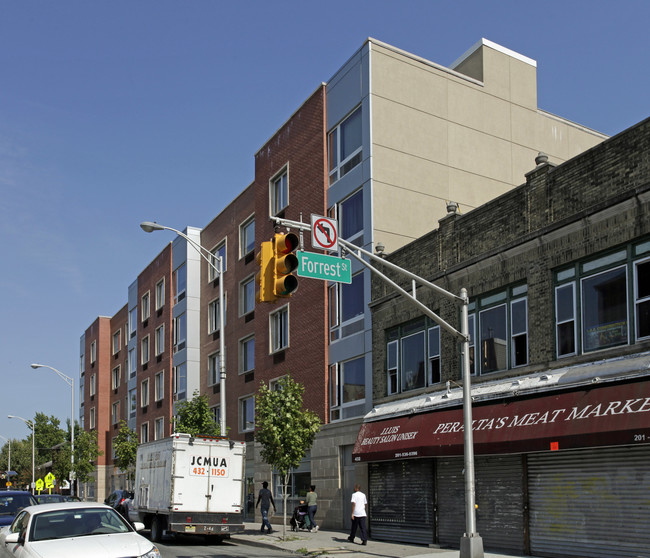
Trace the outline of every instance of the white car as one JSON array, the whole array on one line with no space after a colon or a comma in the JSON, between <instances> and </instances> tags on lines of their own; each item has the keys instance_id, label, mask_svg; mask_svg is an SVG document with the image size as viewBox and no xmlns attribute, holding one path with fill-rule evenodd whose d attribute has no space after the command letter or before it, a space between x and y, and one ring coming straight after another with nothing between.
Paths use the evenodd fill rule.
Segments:
<instances>
[{"instance_id":1,"label":"white car","mask_svg":"<svg viewBox=\"0 0 650 558\"><path fill-rule=\"evenodd\" d=\"M145 528L142 523L135 523L133 527L115 510L103 504L83 502L64 502L52 504L45 504L26 507L17 514L12 524L0 530L0 556L22 558L118 558L122 557L151 558L160 558L160 552L156 546L136 532Z\"/></svg>"}]
</instances>

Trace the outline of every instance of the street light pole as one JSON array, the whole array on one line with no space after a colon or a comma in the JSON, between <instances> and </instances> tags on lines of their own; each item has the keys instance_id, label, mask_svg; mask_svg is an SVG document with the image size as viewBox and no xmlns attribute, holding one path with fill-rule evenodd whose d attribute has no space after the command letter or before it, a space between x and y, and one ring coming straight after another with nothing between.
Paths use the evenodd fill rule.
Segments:
<instances>
[{"instance_id":1,"label":"street light pole","mask_svg":"<svg viewBox=\"0 0 650 558\"><path fill-rule=\"evenodd\" d=\"M11 440L5 437L0 435L0 439L1 438L7 441L9 446L8 459L7 471L11 471Z\"/></svg>"},{"instance_id":2,"label":"street light pole","mask_svg":"<svg viewBox=\"0 0 650 558\"><path fill-rule=\"evenodd\" d=\"M47 368L53 371L71 387L71 414L70 418L71 422L71 460L70 483L70 491L71 495L75 495L75 485L74 481L75 475L74 469L75 457L75 446L74 442L75 438L74 404L74 378L68 376L56 369L48 365L34 363L30 365L34 369L43 368Z\"/></svg>"},{"instance_id":3,"label":"street light pole","mask_svg":"<svg viewBox=\"0 0 650 558\"><path fill-rule=\"evenodd\" d=\"M226 436L226 378L225 355L225 335L224 312L223 257L211 252L182 232L176 229L158 224L154 222L142 222L140 226L142 230L148 233L159 230L168 230L173 232L185 239L200 255L219 276L219 301L220 339L219 358L220 380L220 436ZM216 266L210 258L216 258L217 265Z\"/></svg>"},{"instance_id":4,"label":"street light pole","mask_svg":"<svg viewBox=\"0 0 650 558\"><path fill-rule=\"evenodd\" d=\"M8 418L15 418L23 421L26 425L32 429L32 482L31 486L32 490L32 494L34 492L35 480L35 425L33 421L30 421L21 417L13 415L8 415Z\"/></svg>"}]
</instances>

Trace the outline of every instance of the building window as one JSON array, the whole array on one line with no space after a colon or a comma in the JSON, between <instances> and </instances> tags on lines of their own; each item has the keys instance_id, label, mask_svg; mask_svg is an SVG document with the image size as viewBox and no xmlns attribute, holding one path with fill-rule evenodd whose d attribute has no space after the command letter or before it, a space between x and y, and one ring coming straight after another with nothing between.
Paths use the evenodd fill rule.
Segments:
<instances>
[{"instance_id":1,"label":"building window","mask_svg":"<svg viewBox=\"0 0 650 558\"><path fill-rule=\"evenodd\" d=\"M636 327L636 336L637 340L650 338L650 260L645 260L635 263L634 270L634 296Z\"/></svg>"},{"instance_id":2,"label":"building window","mask_svg":"<svg viewBox=\"0 0 650 558\"><path fill-rule=\"evenodd\" d=\"M226 240L224 240L214 248L211 252L210 260L211 264L208 268L208 280L213 281L217 278L218 274L216 269L219 269L218 257L220 260L221 258L222 270L224 273L226 270Z\"/></svg>"},{"instance_id":3,"label":"building window","mask_svg":"<svg viewBox=\"0 0 650 558\"><path fill-rule=\"evenodd\" d=\"M251 396L240 399L240 432L244 432L253 431L255 426L255 413L254 396Z\"/></svg>"},{"instance_id":4,"label":"building window","mask_svg":"<svg viewBox=\"0 0 650 558\"><path fill-rule=\"evenodd\" d=\"M331 207L328 211L328 216L339 221L339 233L340 237L358 246L363 246L364 223L363 190L360 189L338 204Z\"/></svg>"},{"instance_id":5,"label":"building window","mask_svg":"<svg viewBox=\"0 0 650 558\"><path fill-rule=\"evenodd\" d=\"M160 310L164 306L165 302L165 277L159 280L156 284L155 294L156 298L155 302L156 310Z\"/></svg>"},{"instance_id":6,"label":"building window","mask_svg":"<svg viewBox=\"0 0 650 558\"><path fill-rule=\"evenodd\" d=\"M129 418L135 418L137 410L137 391L135 388L129 391Z\"/></svg>"},{"instance_id":7,"label":"building window","mask_svg":"<svg viewBox=\"0 0 650 558\"><path fill-rule=\"evenodd\" d=\"M241 306L240 310L240 314L245 315L253 311L255 307L255 284L254 277L251 277L240 283L240 302Z\"/></svg>"},{"instance_id":8,"label":"building window","mask_svg":"<svg viewBox=\"0 0 650 558\"><path fill-rule=\"evenodd\" d=\"M240 257L243 257L252 252L255 246L255 222L254 218L251 218L240 225Z\"/></svg>"},{"instance_id":9,"label":"building window","mask_svg":"<svg viewBox=\"0 0 650 558\"><path fill-rule=\"evenodd\" d=\"M558 358L619 346L650 337L650 259L646 256L650 249L650 243L646 242L581 262L556 273L555 304L555 317L556 349ZM634 283L629 287L629 277ZM630 340L632 332L634 340Z\"/></svg>"},{"instance_id":10,"label":"building window","mask_svg":"<svg viewBox=\"0 0 650 558\"><path fill-rule=\"evenodd\" d=\"M142 339L141 344L141 364L146 365L149 361L150 357L149 342L149 337L148 335Z\"/></svg>"},{"instance_id":11,"label":"building window","mask_svg":"<svg viewBox=\"0 0 650 558\"><path fill-rule=\"evenodd\" d=\"M142 296L141 301L141 319L143 322L149 319L150 315L150 293L148 292Z\"/></svg>"},{"instance_id":12,"label":"building window","mask_svg":"<svg viewBox=\"0 0 650 558\"><path fill-rule=\"evenodd\" d=\"M425 318L421 318L387 331L387 393L390 395L422 388L440 383L441 379L440 327Z\"/></svg>"},{"instance_id":13,"label":"building window","mask_svg":"<svg viewBox=\"0 0 650 558\"><path fill-rule=\"evenodd\" d=\"M164 352L165 348L165 324L161 324L155 331L155 355L158 356Z\"/></svg>"},{"instance_id":14,"label":"building window","mask_svg":"<svg viewBox=\"0 0 650 558\"><path fill-rule=\"evenodd\" d=\"M141 382L141 396L140 401L141 407L147 407L149 403L149 381L150 380L146 379Z\"/></svg>"},{"instance_id":15,"label":"building window","mask_svg":"<svg viewBox=\"0 0 650 558\"><path fill-rule=\"evenodd\" d=\"M136 349L129 349L129 362L128 360L129 367L129 378L133 378L136 376L137 366L137 354Z\"/></svg>"},{"instance_id":16,"label":"building window","mask_svg":"<svg viewBox=\"0 0 650 558\"><path fill-rule=\"evenodd\" d=\"M96 341L92 341L91 345L90 346L90 363L93 364L96 362Z\"/></svg>"},{"instance_id":17,"label":"building window","mask_svg":"<svg viewBox=\"0 0 650 558\"><path fill-rule=\"evenodd\" d=\"M328 140L329 178L330 185L337 181L360 163L362 159L362 114L361 107L358 107L328 134Z\"/></svg>"},{"instance_id":18,"label":"building window","mask_svg":"<svg viewBox=\"0 0 650 558\"><path fill-rule=\"evenodd\" d=\"M112 403L111 419L111 423L114 425L118 424L119 420L120 420L119 409L119 401Z\"/></svg>"},{"instance_id":19,"label":"building window","mask_svg":"<svg viewBox=\"0 0 650 558\"><path fill-rule=\"evenodd\" d=\"M89 394L92 398L96 393L96 374L92 374L90 377L89 392Z\"/></svg>"},{"instance_id":20,"label":"building window","mask_svg":"<svg viewBox=\"0 0 650 558\"><path fill-rule=\"evenodd\" d=\"M218 298L209 303L208 308L208 335L220 330L220 299ZM224 304L224 322L226 319L226 304ZM224 303L226 303L226 295L224 292Z\"/></svg>"},{"instance_id":21,"label":"building window","mask_svg":"<svg viewBox=\"0 0 650 558\"><path fill-rule=\"evenodd\" d=\"M173 392L176 400L185 400L187 393L187 363L182 363L174 367L173 382L174 388Z\"/></svg>"},{"instance_id":22,"label":"building window","mask_svg":"<svg viewBox=\"0 0 650 558\"><path fill-rule=\"evenodd\" d=\"M214 421L217 425L220 425L220 405L211 406L209 410Z\"/></svg>"},{"instance_id":23,"label":"building window","mask_svg":"<svg viewBox=\"0 0 650 558\"><path fill-rule=\"evenodd\" d=\"M174 304L176 304L184 299L186 295L187 279L186 265L187 264L183 263L175 270L173 275L174 289Z\"/></svg>"},{"instance_id":24,"label":"building window","mask_svg":"<svg viewBox=\"0 0 650 558\"><path fill-rule=\"evenodd\" d=\"M479 298L469 304L470 359L471 373L484 374L521 366L528 364L527 295L527 285L520 285ZM478 339L478 358L475 357L475 347Z\"/></svg>"},{"instance_id":25,"label":"building window","mask_svg":"<svg viewBox=\"0 0 650 558\"><path fill-rule=\"evenodd\" d=\"M180 315L173 319L173 353L175 353L184 349L185 349L186 333L186 317L185 313L180 314Z\"/></svg>"},{"instance_id":26,"label":"building window","mask_svg":"<svg viewBox=\"0 0 650 558\"><path fill-rule=\"evenodd\" d=\"M112 354L114 355L118 353L120 349L121 345L121 329L119 329L113 334L113 338L112 349L113 349Z\"/></svg>"},{"instance_id":27,"label":"building window","mask_svg":"<svg viewBox=\"0 0 650 558\"><path fill-rule=\"evenodd\" d=\"M269 315L269 319L270 325L269 329L270 337L270 351L273 353L289 348L289 315L288 306L285 306Z\"/></svg>"},{"instance_id":28,"label":"building window","mask_svg":"<svg viewBox=\"0 0 650 558\"><path fill-rule=\"evenodd\" d=\"M118 366L112 369L112 374L111 389L115 390L119 388L121 378L119 377L121 376L120 371L120 367L118 364Z\"/></svg>"},{"instance_id":29,"label":"building window","mask_svg":"<svg viewBox=\"0 0 650 558\"><path fill-rule=\"evenodd\" d=\"M164 370L155 375L154 380L155 385L154 386L155 390L155 394L154 394L156 402L161 401L164 397Z\"/></svg>"},{"instance_id":30,"label":"building window","mask_svg":"<svg viewBox=\"0 0 650 558\"><path fill-rule=\"evenodd\" d=\"M208 386L219 384L220 380L219 355L219 350L218 352L213 353L208 356Z\"/></svg>"},{"instance_id":31,"label":"building window","mask_svg":"<svg viewBox=\"0 0 650 558\"><path fill-rule=\"evenodd\" d=\"M363 415L365 411L365 356L330 365L330 417L332 421L350 418Z\"/></svg>"},{"instance_id":32,"label":"building window","mask_svg":"<svg viewBox=\"0 0 650 558\"><path fill-rule=\"evenodd\" d=\"M129 325L129 338L135 337L137 328L137 307L133 307L129 312L128 327Z\"/></svg>"},{"instance_id":33,"label":"building window","mask_svg":"<svg viewBox=\"0 0 650 558\"><path fill-rule=\"evenodd\" d=\"M149 422L145 422L141 424L140 429L140 443L145 443L149 441Z\"/></svg>"},{"instance_id":34,"label":"building window","mask_svg":"<svg viewBox=\"0 0 650 558\"><path fill-rule=\"evenodd\" d=\"M164 426L164 418L160 418L156 419L154 425L155 426L154 439L157 440L161 439L165 437Z\"/></svg>"},{"instance_id":35,"label":"building window","mask_svg":"<svg viewBox=\"0 0 650 558\"><path fill-rule=\"evenodd\" d=\"M286 169L271 181L270 193L271 209L271 215L276 215L288 206L288 174Z\"/></svg>"},{"instance_id":36,"label":"building window","mask_svg":"<svg viewBox=\"0 0 650 558\"><path fill-rule=\"evenodd\" d=\"M240 341L240 364L239 369L240 373L246 373L254 370L255 364L255 339L253 335Z\"/></svg>"},{"instance_id":37,"label":"building window","mask_svg":"<svg viewBox=\"0 0 650 558\"><path fill-rule=\"evenodd\" d=\"M329 305L330 339L331 342L358 332L363 330L364 326L363 322L365 305L364 296L364 272L353 275L351 284L339 283L333 283L329 288Z\"/></svg>"},{"instance_id":38,"label":"building window","mask_svg":"<svg viewBox=\"0 0 650 558\"><path fill-rule=\"evenodd\" d=\"M95 417L96 412L95 407L91 407L89 411L89 427L91 430L95 428L96 428L96 415Z\"/></svg>"}]
</instances>

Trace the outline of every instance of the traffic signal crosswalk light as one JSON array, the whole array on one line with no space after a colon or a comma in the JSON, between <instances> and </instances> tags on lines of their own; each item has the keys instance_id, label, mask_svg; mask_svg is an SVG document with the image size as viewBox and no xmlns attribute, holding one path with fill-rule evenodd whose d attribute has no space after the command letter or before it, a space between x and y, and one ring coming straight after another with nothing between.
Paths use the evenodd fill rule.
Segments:
<instances>
[{"instance_id":1,"label":"traffic signal crosswalk light","mask_svg":"<svg viewBox=\"0 0 650 558\"><path fill-rule=\"evenodd\" d=\"M260 250L257 256L257 261L259 269L256 275L256 281L259 287L257 298L258 302L274 302L276 298L273 291L274 271L274 250L272 241L261 242Z\"/></svg>"},{"instance_id":2,"label":"traffic signal crosswalk light","mask_svg":"<svg viewBox=\"0 0 650 558\"><path fill-rule=\"evenodd\" d=\"M298 248L299 242L298 236L293 233L275 233L273 241L274 260L273 265L273 294L277 297L289 297L298 289L298 278L292 273L297 269L299 264L298 259L294 252Z\"/></svg>"}]
</instances>

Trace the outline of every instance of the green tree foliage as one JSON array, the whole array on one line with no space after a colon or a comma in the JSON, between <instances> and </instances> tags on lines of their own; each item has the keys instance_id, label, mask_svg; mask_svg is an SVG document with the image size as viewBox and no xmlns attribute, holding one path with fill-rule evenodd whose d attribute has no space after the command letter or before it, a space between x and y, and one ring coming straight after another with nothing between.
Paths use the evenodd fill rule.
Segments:
<instances>
[{"instance_id":1,"label":"green tree foliage","mask_svg":"<svg viewBox=\"0 0 650 558\"><path fill-rule=\"evenodd\" d=\"M272 390L264 384L259 389L255 403L256 417L255 421L256 431L256 439L262 446L261 457L278 472L283 480L284 490L284 506L283 537L286 537L285 528L287 520L287 485L290 479L291 470L298 467L312 445L321 424L319 417L312 411L303 409L303 400L304 386L294 381L289 374L279 380Z\"/></svg>"},{"instance_id":2,"label":"green tree foliage","mask_svg":"<svg viewBox=\"0 0 650 558\"><path fill-rule=\"evenodd\" d=\"M125 420L121 420L119 431L114 444L115 454L116 458L115 463L119 468L127 473L127 479L132 482L135 477L135 468L136 462L138 441L135 431L129 428Z\"/></svg>"},{"instance_id":3,"label":"green tree foliage","mask_svg":"<svg viewBox=\"0 0 650 558\"><path fill-rule=\"evenodd\" d=\"M25 488L30 485L32 478L32 454L31 431L29 437L25 440L19 440L13 439L11 445L11 469L19 474L12 479L15 488Z\"/></svg>"},{"instance_id":4,"label":"green tree foliage","mask_svg":"<svg viewBox=\"0 0 650 558\"><path fill-rule=\"evenodd\" d=\"M75 471L77 482L81 483L86 482L94 482L94 475L97 458L103 454L98 445L97 430L87 431L83 430L75 423Z\"/></svg>"},{"instance_id":5,"label":"green tree foliage","mask_svg":"<svg viewBox=\"0 0 650 558\"><path fill-rule=\"evenodd\" d=\"M60 450L60 444L64 443L66 439L66 432L60 428L60 420L53 416L48 416L43 413L38 412L33 420L34 422L34 431L36 446L36 466L38 467L47 462L54 461L54 454Z\"/></svg>"},{"instance_id":6,"label":"green tree foliage","mask_svg":"<svg viewBox=\"0 0 650 558\"><path fill-rule=\"evenodd\" d=\"M35 447L35 479L42 478L50 466L58 484L69 478L71 466L71 438L70 421L68 420L66 430L60 429L60 420L53 416L48 416L43 413L36 413L34 420L35 429L34 433ZM86 432L75 422L75 461L74 468L76 477L79 482L93 482L97 457L103 454L99 449L96 431ZM30 427L28 436L23 440L12 440L11 447L11 468L18 473L14 484L21 487L28 487L32 480L32 433ZM5 450L8 458L8 444L4 446L0 455L0 464L5 463Z\"/></svg>"},{"instance_id":7,"label":"green tree foliage","mask_svg":"<svg viewBox=\"0 0 650 558\"><path fill-rule=\"evenodd\" d=\"M189 434L193 436L220 436L220 427L215 421L209 407L207 395L199 395L199 391L195 391L191 400L180 401L177 405L177 414L175 418L175 431Z\"/></svg>"}]
</instances>

